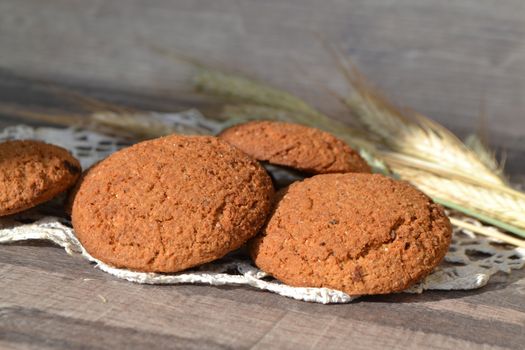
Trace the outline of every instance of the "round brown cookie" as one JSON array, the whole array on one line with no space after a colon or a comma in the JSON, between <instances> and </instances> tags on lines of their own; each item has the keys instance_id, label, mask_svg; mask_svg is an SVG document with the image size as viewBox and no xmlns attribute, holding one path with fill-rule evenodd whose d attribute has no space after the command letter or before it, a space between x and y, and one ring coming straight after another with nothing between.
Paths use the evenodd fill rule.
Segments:
<instances>
[{"instance_id":1,"label":"round brown cookie","mask_svg":"<svg viewBox=\"0 0 525 350\"><path fill-rule=\"evenodd\" d=\"M80 163L68 151L60 147L39 141L29 140L0 142L0 216L12 214L28 209L49 200L72 186L78 178L81 172Z\"/></svg>"},{"instance_id":2,"label":"round brown cookie","mask_svg":"<svg viewBox=\"0 0 525 350\"><path fill-rule=\"evenodd\" d=\"M116 267L149 272L176 272L220 258L229 252L238 248L256 234L265 221L270 209L273 190L270 178L258 162L227 143L214 137L198 136L177 136L173 135L140 143L116 152L90 169L85 175L74 197L72 209L72 222L77 236L82 244L92 256Z\"/></svg>"},{"instance_id":3,"label":"round brown cookie","mask_svg":"<svg viewBox=\"0 0 525 350\"><path fill-rule=\"evenodd\" d=\"M246 153L261 161L267 161L272 164L290 167L312 174L358 172L371 172L370 167L359 155L359 154L334 136L321 130L297 124L273 121L255 121L234 126L223 131L219 137L234 145Z\"/></svg>"},{"instance_id":4,"label":"round brown cookie","mask_svg":"<svg viewBox=\"0 0 525 350\"><path fill-rule=\"evenodd\" d=\"M352 174L319 175L293 184L284 192L263 232L252 241L251 254L257 266L281 281L294 286L325 287L343 291L351 295L382 294L404 290L427 275L438 265L445 255L451 240L451 225L441 206L432 202L427 196L406 182L398 181L376 174Z\"/></svg>"}]
</instances>

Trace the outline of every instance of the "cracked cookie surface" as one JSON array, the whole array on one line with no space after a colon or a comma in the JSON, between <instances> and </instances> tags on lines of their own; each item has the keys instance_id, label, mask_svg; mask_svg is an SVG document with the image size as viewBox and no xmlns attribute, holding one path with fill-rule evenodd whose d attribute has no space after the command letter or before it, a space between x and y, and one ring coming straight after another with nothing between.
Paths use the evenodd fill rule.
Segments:
<instances>
[{"instance_id":1,"label":"cracked cookie surface","mask_svg":"<svg viewBox=\"0 0 525 350\"><path fill-rule=\"evenodd\" d=\"M156 272L176 272L220 258L229 252L238 248L254 235L263 224L270 209L273 190L270 178L258 162L225 142L214 137L200 136L179 136L173 135L140 143L117 152L90 169L85 175L74 196L72 207L72 221L77 237L91 255L113 266L139 271Z\"/></svg>"},{"instance_id":2,"label":"cracked cookie surface","mask_svg":"<svg viewBox=\"0 0 525 350\"><path fill-rule=\"evenodd\" d=\"M443 259L450 244L452 230L449 221L440 205L436 204L427 196L408 183L391 179L378 174L349 174L320 175L295 183L280 193L266 227L250 244L251 255L257 266L281 281L294 286L325 287L343 291L351 295L382 294L401 291L428 275Z\"/></svg>"},{"instance_id":3,"label":"cracked cookie surface","mask_svg":"<svg viewBox=\"0 0 525 350\"><path fill-rule=\"evenodd\" d=\"M370 173L370 168L357 152L336 137L321 130L291 123L272 121L254 121L227 128L218 136L260 161L266 161L273 164L289 167L312 174L359 172Z\"/></svg>"},{"instance_id":4,"label":"cracked cookie surface","mask_svg":"<svg viewBox=\"0 0 525 350\"><path fill-rule=\"evenodd\" d=\"M0 143L0 216L13 214L33 207L49 200L66 190L74 184L80 175L81 169L79 162L66 149L39 141L31 140L15 140Z\"/></svg>"}]
</instances>

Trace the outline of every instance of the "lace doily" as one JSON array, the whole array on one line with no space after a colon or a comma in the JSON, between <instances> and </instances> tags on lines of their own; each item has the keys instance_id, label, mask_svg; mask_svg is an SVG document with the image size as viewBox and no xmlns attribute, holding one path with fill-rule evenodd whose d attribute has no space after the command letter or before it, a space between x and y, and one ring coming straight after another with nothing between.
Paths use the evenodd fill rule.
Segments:
<instances>
[{"instance_id":1,"label":"lace doily","mask_svg":"<svg viewBox=\"0 0 525 350\"><path fill-rule=\"evenodd\" d=\"M68 254L80 254L100 269L117 277L138 283L149 284L169 284L196 283L214 285L244 285L268 291L299 300L321 303L346 303L358 298L339 291L324 288L305 288L288 286L272 278L254 266L248 258L242 254L232 254L223 259L181 273L171 274L144 273L114 268L94 258L87 253L75 236L69 221L63 217L45 215L38 208L17 215L0 218L0 243L6 243L29 240L45 240L50 241L64 248ZM500 272L511 273L511 269L521 269L525 264L525 250L508 246L487 238L475 235L467 230L455 228L452 243L443 263L425 279L405 292L419 293L425 290L465 290L479 288L485 285L493 275ZM14 126L0 131L0 142L9 139L37 139L59 145L70 150L81 162L82 166L86 168L115 151L129 144L114 137L74 128L62 129L42 127ZM177 114L169 114L168 120L175 127L180 122L186 127L192 126L186 115L178 122ZM216 132L221 128L216 122L210 122L206 129ZM198 129L199 125L207 121L200 116L195 122L194 128ZM482 225L477 220L469 219L474 225Z\"/></svg>"}]
</instances>

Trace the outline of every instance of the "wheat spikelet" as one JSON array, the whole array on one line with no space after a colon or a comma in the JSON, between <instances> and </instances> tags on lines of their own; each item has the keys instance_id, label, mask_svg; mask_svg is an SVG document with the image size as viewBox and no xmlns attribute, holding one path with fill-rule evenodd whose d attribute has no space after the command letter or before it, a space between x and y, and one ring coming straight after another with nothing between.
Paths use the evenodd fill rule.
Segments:
<instances>
[{"instance_id":1,"label":"wheat spikelet","mask_svg":"<svg viewBox=\"0 0 525 350\"><path fill-rule=\"evenodd\" d=\"M377 155L387 162L392 167L400 168L405 167L430 173L456 181L460 181L471 184L506 193L520 200L525 200L525 194L505 185L494 184L480 181L475 175L444 167L438 163L430 162L424 159L413 157L412 156L390 151L378 150Z\"/></svg>"},{"instance_id":2,"label":"wheat spikelet","mask_svg":"<svg viewBox=\"0 0 525 350\"><path fill-rule=\"evenodd\" d=\"M196 88L200 91L220 96L224 98L271 107L291 112L299 113L302 115L318 115L319 112L300 99L286 92L263 85L249 79L233 75L211 70L200 70L194 78L193 82Z\"/></svg>"},{"instance_id":3,"label":"wheat spikelet","mask_svg":"<svg viewBox=\"0 0 525 350\"><path fill-rule=\"evenodd\" d=\"M478 157L481 162L482 162L497 175L503 178L505 176L503 175L504 163L503 162L499 163L496 158L495 153L488 149L483 142L477 135L471 134L465 140L465 145L475 153Z\"/></svg>"},{"instance_id":4,"label":"wheat spikelet","mask_svg":"<svg viewBox=\"0 0 525 350\"><path fill-rule=\"evenodd\" d=\"M439 198L456 203L460 205L474 210L488 216L495 216L500 220L525 230L525 224L523 220L523 214L525 211L525 200L504 192L443 177L419 170L402 167L391 166L392 170L403 179L410 182L432 197Z\"/></svg>"},{"instance_id":5,"label":"wheat spikelet","mask_svg":"<svg viewBox=\"0 0 525 350\"><path fill-rule=\"evenodd\" d=\"M445 128L437 123L419 114L407 109L403 110L391 102L380 92L372 87L364 76L349 59L345 58L336 48L328 45L327 47L335 59L338 66L352 89L351 98L342 98L342 102L348 106L351 111L358 119L364 128L381 140L387 148L393 151L441 164L442 168L476 174L479 181L500 185L506 184L504 179L487 166L476 154L461 142L458 138Z\"/></svg>"},{"instance_id":6,"label":"wheat spikelet","mask_svg":"<svg viewBox=\"0 0 525 350\"><path fill-rule=\"evenodd\" d=\"M379 137L387 148L398 153L408 155L440 164L443 169L475 175L478 181L489 184L504 185L505 181L482 161L478 156L451 133L440 125L418 114L411 112L403 112L391 104L383 97L362 82L362 79L354 69L351 81L355 89L352 98L347 100L348 105L365 128Z\"/></svg>"}]
</instances>

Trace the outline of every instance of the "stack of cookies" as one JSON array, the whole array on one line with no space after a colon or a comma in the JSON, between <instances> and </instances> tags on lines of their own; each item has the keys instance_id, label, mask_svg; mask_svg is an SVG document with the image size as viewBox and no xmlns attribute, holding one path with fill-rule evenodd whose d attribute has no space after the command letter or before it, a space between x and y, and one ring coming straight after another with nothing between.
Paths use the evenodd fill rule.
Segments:
<instances>
[{"instance_id":1,"label":"stack of cookies","mask_svg":"<svg viewBox=\"0 0 525 350\"><path fill-rule=\"evenodd\" d=\"M332 135L320 130L283 122L257 121L228 128L216 137L172 135L139 143L115 153L88 169L77 183L80 172L78 162L66 151L57 147L33 141L6 142L0 145L0 186L5 188L0 197L0 215L12 214L43 202L77 184L71 191L69 205L74 230L80 242L92 256L114 267L146 272L174 273L218 259L246 245L257 267L291 286L325 287L343 291L351 295L391 293L405 289L428 275L443 259L451 240L451 226L442 208L410 184L370 172L370 168L357 152ZM285 186L264 168L292 173L294 182Z\"/></svg>"}]
</instances>

